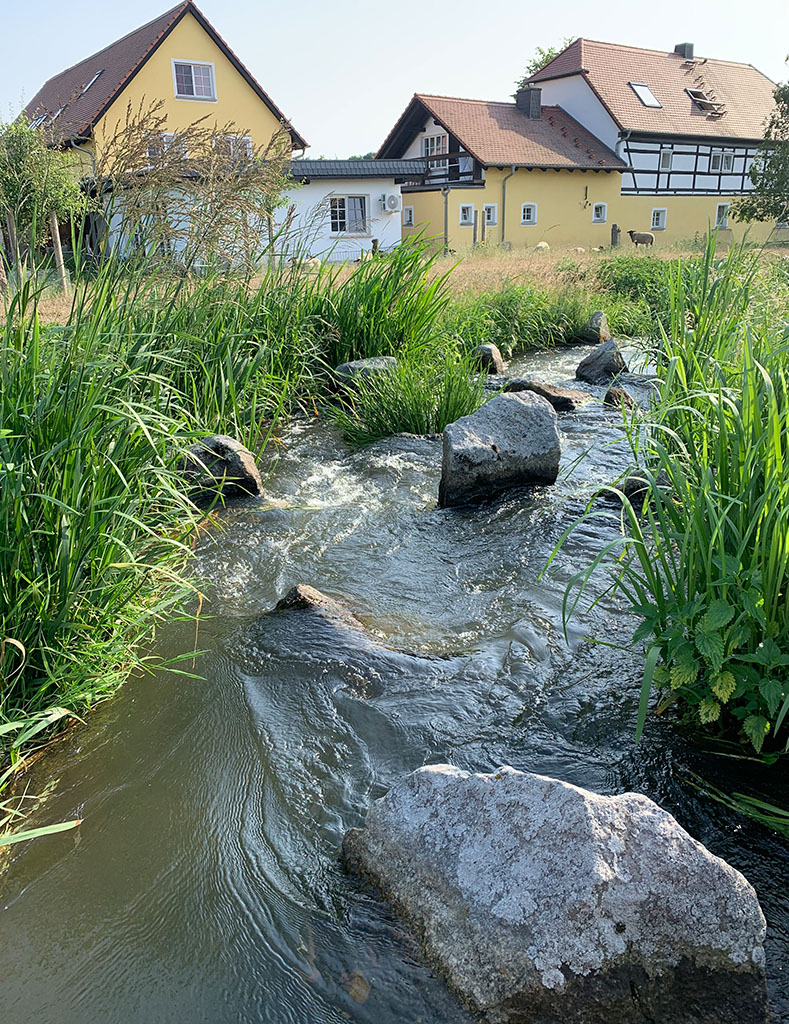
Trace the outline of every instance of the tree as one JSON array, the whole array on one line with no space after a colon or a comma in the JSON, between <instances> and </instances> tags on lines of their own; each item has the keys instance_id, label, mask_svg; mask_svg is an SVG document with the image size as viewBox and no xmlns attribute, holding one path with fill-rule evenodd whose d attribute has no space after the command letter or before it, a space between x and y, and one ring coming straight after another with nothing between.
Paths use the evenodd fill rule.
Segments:
<instances>
[{"instance_id":1,"label":"tree","mask_svg":"<svg viewBox=\"0 0 789 1024\"><path fill-rule=\"evenodd\" d=\"M375 151L371 151L361 155L351 155L348 159L353 161L366 160L370 160L374 159L375 155Z\"/></svg>"},{"instance_id":2,"label":"tree","mask_svg":"<svg viewBox=\"0 0 789 1024\"><path fill-rule=\"evenodd\" d=\"M547 48L537 47L532 58L525 67L523 75L516 83L516 92L526 88L529 79L540 70L566 48L569 44L573 42L574 37L566 37L558 47L551 46Z\"/></svg>"},{"instance_id":3,"label":"tree","mask_svg":"<svg viewBox=\"0 0 789 1024\"><path fill-rule=\"evenodd\" d=\"M43 130L33 128L20 118L13 122L0 125L0 220L7 233L9 263L13 263L19 280L23 272L22 239L26 240L28 249L32 251L49 230L57 264L61 285L65 288L67 282L60 244L58 218L78 215L86 209L86 198L71 170L68 155L49 146ZM0 289L5 282L0 277Z\"/></svg>"},{"instance_id":4,"label":"tree","mask_svg":"<svg viewBox=\"0 0 789 1024\"><path fill-rule=\"evenodd\" d=\"M776 86L774 94L776 106L768 121L763 142L758 150L750 171L750 177L754 187L752 192L736 202L732 213L737 220L782 221L789 219L789 82Z\"/></svg>"}]
</instances>

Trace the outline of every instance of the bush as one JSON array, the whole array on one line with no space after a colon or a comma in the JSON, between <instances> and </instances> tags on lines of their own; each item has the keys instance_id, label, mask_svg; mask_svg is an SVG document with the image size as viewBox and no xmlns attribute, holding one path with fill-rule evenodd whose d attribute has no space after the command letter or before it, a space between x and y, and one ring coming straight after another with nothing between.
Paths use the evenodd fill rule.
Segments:
<instances>
[{"instance_id":1,"label":"bush","mask_svg":"<svg viewBox=\"0 0 789 1024\"><path fill-rule=\"evenodd\" d=\"M669 282L672 272L678 264L678 260L664 260L654 256L618 255L602 260L597 268L597 278L600 285L607 291L620 298L643 302L654 312L662 313L669 308Z\"/></svg>"}]
</instances>

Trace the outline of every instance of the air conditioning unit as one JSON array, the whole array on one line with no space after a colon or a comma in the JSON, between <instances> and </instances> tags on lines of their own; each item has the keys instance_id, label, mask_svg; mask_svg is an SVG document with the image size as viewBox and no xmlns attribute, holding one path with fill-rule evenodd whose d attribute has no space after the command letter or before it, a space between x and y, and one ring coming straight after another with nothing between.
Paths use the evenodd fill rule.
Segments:
<instances>
[{"instance_id":1,"label":"air conditioning unit","mask_svg":"<svg viewBox=\"0 0 789 1024\"><path fill-rule=\"evenodd\" d=\"M382 207L385 212L392 213L402 211L402 198L400 194L392 193L394 194L385 194L381 196Z\"/></svg>"}]
</instances>

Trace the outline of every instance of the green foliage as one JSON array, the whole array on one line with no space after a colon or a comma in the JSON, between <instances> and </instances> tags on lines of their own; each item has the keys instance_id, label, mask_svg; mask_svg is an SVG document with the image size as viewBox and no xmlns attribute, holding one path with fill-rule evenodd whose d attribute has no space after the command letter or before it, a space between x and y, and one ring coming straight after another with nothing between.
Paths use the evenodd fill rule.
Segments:
<instances>
[{"instance_id":1,"label":"green foliage","mask_svg":"<svg viewBox=\"0 0 789 1024\"><path fill-rule=\"evenodd\" d=\"M334 409L332 416L347 442L356 446L362 446L396 433L427 435L440 433L450 423L475 411L485 400L488 394L471 358L460 356L453 350L437 352L415 350L404 354L392 371L359 378L347 389L344 403Z\"/></svg>"},{"instance_id":2,"label":"green foliage","mask_svg":"<svg viewBox=\"0 0 789 1024\"><path fill-rule=\"evenodd\" d=\"M28 231L36 222L43 224L48 214L53 212L59 216L79 215L85 208L87 199L70 171L67 153L48 148L43 131L32 128L20 118L10 124L0 124L0 214L13 220L18 232Z\"/></svg>"},{"instance_id":3,"label":"green foliage","mask_svg":"<svg viewBox=\"0 0 789 1024\"><path fill-rule=\"evenodd\" d=\"M644 680L643 706L652 683L662 692L660 708L676 702L692 722L720 733L737 735L757 752L789 748L785 722L789 708L789 606L784 598L789 586L789 389L789 329L766 313L762 300L752 294L758 265L742 248L733 249L724 260L715 260L713 237L703 259L675 267L670 282L670 318L655 358L662 383L662 395L647 420L624 420L633 446L650 486L643 504L635 508L623 498L626 534L596 559L595 566L624 546L616 565L614 586L627 597L641 621L633 641L647 641L652 653ZM578 577L582 590L591 578L589 569Z\"/></svg>"},{"instance_id":4,"label":"green foliage","mask_svg":"<svg viewBox=\"0 0 789 1024\"><path fill-rule=\"evenodd\" d=\"M733 204L733 215L737 220L786 221L789 216L789 82L777 86L774 92L776 106L769 119L762 144L751 167L750 174L755 189Z\"/></svg>"},{"instance_id":5,"label":"green foliage","mask_svg":"<svg viewBox=\"0 0 789 1024\"><path fill-rule=\"evenodd\" d=\"M575 37L570 36L565 38L559 46L550 46L546 48L537 46L531 59L525 66L523 74L519 80L515 83L517 91L525 88L529 79L571 44Z\"/></svg>"},{"instance_id":6,"label":"green foliage","mask_svg":"<svg viewBox=\"0 0 789 1024\"><path fill-rule=\"evenodd\" d=\"M669 283L672 271L679 261L667 261L653 256L617 255L601 260L597 269L597 280L603 288L619 297L645 303L654 312L662 313L669 308Z\"/></svg>"}]
</instances>

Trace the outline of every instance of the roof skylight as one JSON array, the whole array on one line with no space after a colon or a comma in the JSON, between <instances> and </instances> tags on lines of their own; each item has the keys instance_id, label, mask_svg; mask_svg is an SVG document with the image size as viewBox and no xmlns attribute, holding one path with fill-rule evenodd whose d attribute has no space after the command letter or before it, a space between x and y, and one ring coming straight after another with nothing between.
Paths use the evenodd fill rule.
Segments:
<instances>
[{"instance_id":1,"label":"roof skylight","mask_svg":"<svg viewBox=\"0 0 789 1024\"><path fill-rule=\"evenodd\" d=\"M39 115L30 122L30 127L34 129L40 127L47 119L49 115L46 113Z\"/></svg>"},{"instance_id":2,"label":"roof skylight","mask_svg":"<svg viewBox=\"0 0 789 1024\"><path fill-rule=\"evenodd\" d=\"M91 87L101 75L104 69L100 69L87 83L82 89L80 95L84 95Z\"/></svg>"},{"instance_id":3,"label":"roof skylight","mask_svg":"<svg viewBox=\"0 0 789 1024\"><path fill-rule=\"evenodd\" d=\"M698 89L688 88L686 91L693 101L703 110L716 110L719 104L708 96L703 90Z\"/></svg>"},{"instance_id":4,"label":"roof skylight","mask_svg":"<svg viewBox=\"0 0 789 1024\"><path fill-rule=\"evenodd\" d=\"M662 105L653 93L649 86L643 83L633 82L628 82L644 106L661 109Z\"/></svg>"}]
</instances>

